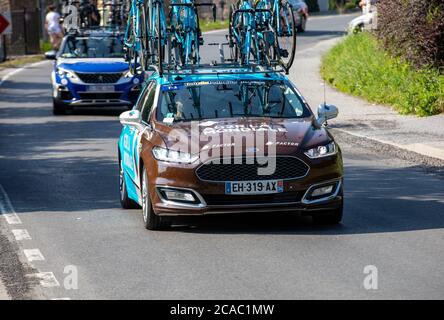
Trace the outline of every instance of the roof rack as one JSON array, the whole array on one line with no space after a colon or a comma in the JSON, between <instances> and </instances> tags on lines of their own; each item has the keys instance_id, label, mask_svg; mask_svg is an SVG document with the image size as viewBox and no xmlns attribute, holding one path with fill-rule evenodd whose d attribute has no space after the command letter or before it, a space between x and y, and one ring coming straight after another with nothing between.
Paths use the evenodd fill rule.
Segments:
<instances>
[{"instance_id":1,"label":"roof rack","mask_svg":"<svg viewBox=\"0 0 444 320\"><path fill-rule=\"evenodd\" d=\"M114 35L119 35L123 33L124 32L121 28L117 27L101 26L92 26L94 27L78 28L73 28L68 31L68 35L81 35L79 36L85 35L85 36L90 34L96 32L110 33Z\"/></svg>"},{"instance_id":2,"label":"roof rack","mask_svg":"<svg viewBox=\"0 0 444 320\"><path fill-rule=\"evenodd\" d=\"M170 67L164 66L163 71L159 72L158 66L154 65L150 66L150 70L158 73L162 76L176 76L199 75L211 75L236 74L255 74L262 73L264 74L269 73L286 72L281 66L276 66L272 67L254 64L242 65L232 63L223 63L217 64L211 63L209 64L190 65L184 66L176 66Z\"/></svg>"}]
</instances>

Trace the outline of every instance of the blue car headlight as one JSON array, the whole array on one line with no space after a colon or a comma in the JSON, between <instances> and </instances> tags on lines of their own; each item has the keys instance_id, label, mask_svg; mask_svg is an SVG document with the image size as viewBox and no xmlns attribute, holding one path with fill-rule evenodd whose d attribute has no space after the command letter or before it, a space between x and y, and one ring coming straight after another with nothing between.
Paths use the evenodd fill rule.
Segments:
<instances>
[{"instance_id":1,"label":"blue car headlight","mask_svg":"<svg viewBox=\"0 0 444 320\"><path fill-rule=\"evenodd\" d=\"M65 78L79 80L79 79L75 73L73 71L67 70L63 68L58 67L57 70L58 75L62 78Z\"/></svg>"},{"instance_id":2,"label":"blue car headlight","mask_svg":"<svg viewBox=\"0 0 444 320\"><path fill-rule=\"evenodd\" d=\"M140 83L140 79L139 79L136 74L135 76L131 71L132 70L128 70L124 75L124 79L125 78L129 79L132 78L132 83L136 85Z\"/></svg>"}]
</instances>

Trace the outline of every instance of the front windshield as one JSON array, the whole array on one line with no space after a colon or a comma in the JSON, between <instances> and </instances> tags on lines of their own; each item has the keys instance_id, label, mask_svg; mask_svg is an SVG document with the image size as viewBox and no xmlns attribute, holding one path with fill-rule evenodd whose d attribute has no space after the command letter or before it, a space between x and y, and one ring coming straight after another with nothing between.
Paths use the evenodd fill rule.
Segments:
<instances>
[{"instance_id":1,"label":"front windshield","mask_svg":"<svg viewBox=\"0 0 444 320\"><path fill-rule=\"evenodd\" d=\"M282 81L222 81L212 82L204 82L161 86L160 103L157 112L157 121L172 122L222 118L245 117L303 118L311 115L301 98L292 88Z\"/></svg>"},{"instance_id":2,"label":"front windshield","mask_svg":"<svg viewBox=\"0 0 444 320\"><path fill-rule=\"evenodd\" d=\"M124 58L122 37L113 36L90 36L88 37L68 37L62 50L61 57L64 58Z\"/></svg>"}]
</instances>

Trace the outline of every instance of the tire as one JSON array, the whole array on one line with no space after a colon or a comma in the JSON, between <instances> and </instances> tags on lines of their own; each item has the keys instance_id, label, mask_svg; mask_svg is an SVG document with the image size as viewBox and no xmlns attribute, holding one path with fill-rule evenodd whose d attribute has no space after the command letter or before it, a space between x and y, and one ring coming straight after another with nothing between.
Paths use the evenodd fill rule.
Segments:
<instances>
[{"instance_id":1,"label":"tire","mask_svg":"<svg viewBox=\"0 0 444 320\"><path fill-rule=\"evenodd\" d=\"M133 200L128 197L128 196L124 174L123 169L122 162L123 161L119 160L119 185L120 203L122 208L125 209L131 209L140 208L140 206Z\"/></svg>"},{"instance_id":2,"label":"tire","mask_svg":"<svg viewBox=\"0 0 444 320\"><path fill-rule=\"evenodd\" d=\"M62 103L63 102L58 101L55 99L53 99L53 115L62 115L66 114L67 107L66 104Z\"/></svg>"},{"instance_id":3,"label":"tire","mask_svg":"<svg viewBox=\"0 0 444 320\"><path fill-rule=\"evenodd\" d=\"M343 218L343 201L341 201L341 203L339 207L335 209L328 212L325 212L318 214L312 216L313 220L314 223L318 225L335 225L340 224Z\"/></svg>"},{"instance_id":4,"label":"tire","mask_svg":"<svg viewBox=\"0 0 444 320\"><path fill-rule=\"evenodd\" d=\"M288 37L284 35L281 36L277 34L275 46L276 46L275 50L278 54L281 66L288 72L292 65L294 61L296 49L296 44L297 38L295 20L293 12L291 7L287 2L282 5L283 10L288 14L286 16L289 20L290 25L289 28L291 29L286 31L291 33L292 35ZM273 12L273 28L277 33L277 18ZM285 46L285 45L289 39L291 39L289 47ZM286 57L284 54L285 51Z\"/></svg>"},{"instance_id":5,"label":"tire","mask_svg":"<svg viewBox=\"0 0 444 320\"><path fill-rule=\"evenodd\" d=\"M147 172L144 166L142 172L142 209L144 225L146 229L151 230L159 230L169 228L170 224L164 220L164 218L155 214L154 212L149 194L149 189Z\"/></svg>"},{"instance_id":6,"label":"tire","mask_svg":"<svg viewBox=\"0 0 444 320\"><path fill-rule=\"evenodd\" d=\"M307 19L303 14L301 17L301 24L297 26L297 31L301 33L305 32L306 28Z\"/></svg>"}]
</instances>

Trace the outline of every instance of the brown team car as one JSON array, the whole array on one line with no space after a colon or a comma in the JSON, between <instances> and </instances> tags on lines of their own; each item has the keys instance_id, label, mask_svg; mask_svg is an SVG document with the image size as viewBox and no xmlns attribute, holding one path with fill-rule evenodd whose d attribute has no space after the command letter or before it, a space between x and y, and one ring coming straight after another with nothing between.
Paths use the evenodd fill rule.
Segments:
<instances>
[{"instance_id":1,"label":"brown team car","mask_svg":"<svg viewBox=\"0 0 444 320\"><path fill-rule=\"evenodd\" d=\"M342 220L343 202L343 167L341 151L330 133L323 125L327 120L337 116L336 106L320 105L316 119L305 100L289 80L280 73L251 73L233 70L208 71L204 74L189 74L161 76L155 74L148 79L133 110L122 113L120 117L123 128L118 144L120 171L120 199L123 208L142 207L145 228L156 229L168 226L173 216L255 212L279 212L288 211L311 215L316 222L327 223L338 223Z\"/></svg>"}]
</instances>

